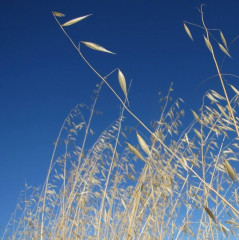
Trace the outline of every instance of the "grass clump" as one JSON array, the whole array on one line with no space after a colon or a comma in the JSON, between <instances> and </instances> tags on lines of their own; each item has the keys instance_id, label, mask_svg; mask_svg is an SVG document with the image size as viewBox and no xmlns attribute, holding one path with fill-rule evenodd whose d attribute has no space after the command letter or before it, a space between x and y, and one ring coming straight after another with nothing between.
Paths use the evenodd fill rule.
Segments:
<instances>
[{"instance_id":1,"label":"grass clump","mask_svg":"<svg viewBox=\"0 0 239 240\"><path fill-rule=\"evenodd\" d=\"M128 102L128 89L126 80L122 71L117 68L106 76L101 76L84 56L81 51L66 32L65 27L80 22L91 15L86 15L61 24L58 18L65 15L61 13L53 12L56 21L73 46L88 66L101 80L94 91L95 95L91 108L81 104L77 105L66 118L57 138L45 184L40 188L26 187L23 200L17 207L4 233L3 239L126 239L205 239L238 238L239 217L238 202L238 177L233 165L233 161L238 161L239 136L238 129L238 91L233 85L226 86L215 55L214 44L211 39L215 40L219 50L229 57L229 48L222 32L218 31L221 41L217 41L211 30L207 28L203 16L203 7L200 8L202 26L198 26L204 31L204 41L212 56L223 91L222 95L213 90L207 91L203 98L203 102L199 111L192 110L192 121L187 127L183 126L184 111L181 106L183 99L171 100L172 84L162 102L162 110L160 118L149 127L130 110ZM118 119L101 133L89 149L85 144L93 131L91 127L96 105L101 89L105 84L112 91L122 106ZM107 78L116 73L125 98L123 100L108 82ZM137 130L126 128L125 119L125 111L141 125ZM89 42L81 42L86 46L97 51L113 54L114 53L97 44ZM187 34L193 40L190 28L193 24L185 22L184 27ZM88 121L83 113L86 107L89 111ZM234 94L228 94L228 86Z\"/></svg>"}]
</instances>

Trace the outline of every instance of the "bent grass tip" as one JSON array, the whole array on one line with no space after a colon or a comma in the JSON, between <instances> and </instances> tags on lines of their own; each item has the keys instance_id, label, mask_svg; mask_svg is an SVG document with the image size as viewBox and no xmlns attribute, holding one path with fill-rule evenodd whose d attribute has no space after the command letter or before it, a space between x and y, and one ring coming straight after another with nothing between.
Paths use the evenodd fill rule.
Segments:
<instances>
[{"instance_id":1,"label":"bent grass tip","mask_svg":"<svg viewBox=\"0 0 239 240\"><path fill-rule=\"evenodd\" d=\"M65 14L59 12L53 11L52 10L52 14L57 17L65 17Z\"/></svg>"}]
</instances>

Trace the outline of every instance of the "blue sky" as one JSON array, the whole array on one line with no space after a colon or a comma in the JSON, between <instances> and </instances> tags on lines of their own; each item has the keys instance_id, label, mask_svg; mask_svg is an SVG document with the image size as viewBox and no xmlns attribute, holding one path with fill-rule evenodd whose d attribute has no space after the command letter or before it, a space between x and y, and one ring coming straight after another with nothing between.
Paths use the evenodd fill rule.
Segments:
<instances>
[{"instance_id":1,"label":"blue sky","mask_svg":"<svg viewBox=\"0 0 239 240\"><path fill-rule=\"evenodd\" d=\"M91 17L66 29L75 42L84 41L95 42L118 54L112 55L97 52L84 48L83 52L101 74L105 75L117 67L122 70L128 82L133 79L129 97L131 109L148 124L152 120L156 120L160 113L158 91L166 94L172 80L174 84L174 98L181 97L185 100L186 122L191 120L190 109L197 110L200 106L204 92L212 88L221 91L218 79L214 78L204 82L204 80L216 73L212 60L203 40L202 31L194 27L190 27L195 42L190 41L183 28L183 20L200 24L200 15L197 9L202 2L207 4L204 10L206 22L209 28L221 28L229 44L239 33L238 27L239 17L238 13L239 1L212 0L208 1L188 0L177 1L143 0L101 1L93 0L83 1L79 0L63 1L57 1L1 0L0 16L1 24L0 51L0 106L1 110L0 159L1 166L0 183L0 225L5 226L10 215L14 209L20 192L24 187L25 181L31 185L38 186L44 182L48 169L54 142L62 123L70 110L78 103L90 104L90 96L99 79L93 74L78 55L60 29L52 16L51 11L57 11L67 14L62 22L81 16L92 13ZM97 109L103 111L104 115L96 117L97 125L96 134L105 128L117 118L119 113L119 104L108 89L104 87ZM224 72L238 74L239 54L239 42L235 42L231 49L232 59L226 59L224 66ZM114 88L121 94L115 74L110 80ZM222 52L216 51L220 63L223 58ZM238 87L238 80L230 79L231 83ZM134 121L129 122L136 125Z\"/></svg>"}]
</instances>

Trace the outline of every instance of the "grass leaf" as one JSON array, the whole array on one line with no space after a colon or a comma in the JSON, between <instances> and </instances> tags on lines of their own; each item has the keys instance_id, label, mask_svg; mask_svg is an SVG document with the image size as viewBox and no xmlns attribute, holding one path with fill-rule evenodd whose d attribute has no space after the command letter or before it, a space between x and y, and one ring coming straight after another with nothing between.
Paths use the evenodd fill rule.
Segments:
<instances>
[{"instance_id":1,"label":"grass leaf","mask_svg":"<svg viewBox=\"0 0 239 240\"><path fill-rule=\"evenodd\" d=\"M108 53L112 54L116 54L108 50L101 46L94 43L90 42L81 41L81 43L82 43L88 47L94 50Z\"/></svg>"},{"instance_id":2,"label":"grass leaf","mask_svg":"<svg viewBox=\"0 0 239 240\"><path fill-rule=\"evenodd\" d=\"M89 14L81 17L76 18L66 22L67 23L65 23L60 26L64 26L63 27L72 25L80 21L81 21L86 18L92 15L93 14Z\"/></svg>"}]
</instances>

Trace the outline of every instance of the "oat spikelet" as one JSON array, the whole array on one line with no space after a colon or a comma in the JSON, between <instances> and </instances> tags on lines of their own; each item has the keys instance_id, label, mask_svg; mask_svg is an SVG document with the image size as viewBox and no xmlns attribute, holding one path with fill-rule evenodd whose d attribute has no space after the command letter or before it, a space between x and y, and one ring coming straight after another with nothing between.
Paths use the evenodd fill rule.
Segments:
<instances>
[{"instance_id":1,"label":"oat spikelet","mask_svg":"<svg viewBox=\"0 0 239 240\"><path fill-rule=\"evenodd\" d=\"M63 14L59 12L54 11L52 12L54 16L59 17L65 17L65 14Z\"/></svg>"},{"instance_id":2,"label":"oat spikelet","mask_svg":"<svg viewBox=\"0 0 239 240\"><path fill-rule=\"evenodd\" d=\"M223 46L219 43L218 44L220 48L225 54L231 58L231 56L225 47Z\"/></svg>"},{"instance_id":3,"label":"oat spikelet","mask_svg":"<svg viewBox=\"0 0 239 240\"><path fill-rule=\"evenodd\" d=\"M235 93L239 96L239 91L232 85L230 85L230 86Z\"/></svg>"},{"instance_id":4,"label":"oat spikelet","mask_svg":"<svg viewBox=\"0 0 239 240\"><path fill-rule=\"evenodd\" d=\"M118 80L121 88L124 94L127 101L128 101L127 95L127 91L126 82L125 78L123 74L120 70L119 68L118 71Z\"/></svg>"},{"instance_id":5,"label":"oat spikelet","mask_svg":"<svg viewBox=\"0 0 239 240\"><path fill-rule=\"evenodd\" d=\"M81 17L76 18L66 22L67 23L65 23L60 26L64 26L63 27L72 25L80 21L81 21L86 18L92 15L93 14L89 14Z\"/></svg>"},{"instance_id":6,"label":"oat spikelet","mask_svg":"<svg viewBox=\"0 0 239 240\"><path fill-rule=\"evenodd\" d=\"M149 156L151 156L150 150L149 150L148 146L142 137L137 133L136 133L138 141L141 147L145 153Z\"/></svg>"},{"instance_id":7,"label":"oat spikelet","mask_svg":"<svg viewBox=\"0 0 239 240\"><path fill-rule=\"evenodd\" d=\"M126 211L127 209L127 207L123 199L122 198L120 199L123 206Z\"/></svg>"},{"instance_id":8,"label":"oat spikelet","mask_svg":"<svg viewBox=\"0 0 239 240\"><path fill-rule=\"evenodd\" d=\"M211 44L209 40L209 39L204 36L204 38L206 45L210 51L211 53L213 49Z\"/></svg>"},{"instance_id":9,"label":"oat spikelet","mask_svg":"<svg viewBox=\"0 0 239 240\"><path fill-rule=\"evenodd\" d=\"M90 42L81 41L81 43L82 43L88 47L94 50L108 53L112 54L116 54L112 52L97 44Z\"/></svg>"},{"instance_id":10,"label":"oat spikelet","mask_svg":"<svg viewBox=\"0 0 239 240\"><path fill-rule=\"evenodd\" d=\"M223 233L228 237L228 233L230 230L222 224L220 222L220 226Z\"/></svg>"},{"instance_id":11,"label":"oat spikelet","mask_svg":"<svg viewBox=\"0 0 239 240\"><path fill-rule=\"evenodd\" d=\"M77 233L72 230L73 235L77 236L76 237L80 239L81 237L81 236L77 234Z\"/></svg>"},{"instance_id":12,"label":"oat spikelet","mask_svg":"<svg viewBox=\"0 0 239 240\"><path fill-rule=\"evenodd\" d=\"M227 172L229 176L232 180L234 183L236 179L237 180L238 180L237 175L235 171L227 160L224 160L224 165L225 169Z\"/></svg>"},{"instance_id":13,"label":"oat spikelet","mask_svg":"<svg viewBox=\"0 0 239 240\"><path fill-rule=\"evenodd\" d=\"M218 103L218 99L217 101L208 91L207 96L211 101L213 103Z\"/></svg>"},{"instance_id":14,"label":"oat spikelet","mask_svg":"<svg viewBox=\"0 0 239 240\"><path fill-rule=\"evenodd\" d=\"M197 112L195 112L192 110L191 110L195 119L202 125L203 125L203 123L200 119L198 115L195 113Z\"/></svg>"},{"instance_id":15,"label":"oat spikelet","mask_svg":"<svg viewBox=\"0 0 239 240\"><path fill-rule=\"evenodd\" d=\"M194 129L194 131L198 137L199 138L202 140L203 140L203 138L200 132L196 129Z\"/></svg>"},{"instance_id":16,"label":"oat spikelet","mask_svg":"<svg viewBox=\"0 0 239 240\"><path fill-rule=\"evenodd\" d=\"M185 132L185 139L188 145L189 145L189 141L188 136Z\"/></svg>"},{"instance_id":17,"label":"oat spikelet","mask_svg":"<svg viewBox=\"0 0 239 240\"><path fill-rule=\"evenodd\" d=\"M126 142L125 142L130 151L136 156L140 159L144 161L145 163L145 159L144 158L137 149L130 144Z\"/></svg>"},{"instance_id":18,"label":"oat spikelet","mask_svg":"<svg viewBox=\"0 0 239 240\"><path fill-rule=\"evenodd\" d=\"M226 49L228 49L226 40L222 32L220 30L220 36L223 43Z\"/></svg>"},{"instance_id":19,"label":"oat spikelet","mask_svg":"<svg viewBox=\"0 0 239 240\"><path fill-rule=\"evenodd\" d=\"M228 119L229 118L225 111L224 110L224 109L221 105L217 104L217 106L223 115Z\"/></svg>"},{"instance_id":20,"label":"oat spikelet","mask_svg":"<svg viewBox=\"0 0 239 240\"><path fill-rule=\"evenodd\" d=\"M203 206L205 210L207 213L216 224L217 222L217 221L215 217L209 208L205 206Z\"/></svg>"},{"instance_id":21,"label":"oat spikelet","mask_svg":"<svg viewBox=\"0 0 239 240\"><path fill-rule=\"evenodd\" d=\"M190 38L193 42L193 38L189 29L185 23L184 24L184 28L187 34Z\"/></svg>"},{"instance_id":22,"label":"oat spikelet","mask_svg":"<svg viewBox=\"0 0 239 240\"><path fill-rule=\"evenodd\" d=\"M218 93L213 90L211 90L212 95L221 100L226 100L225 97L222 96Z\"/></svg>"}]
</instances>

